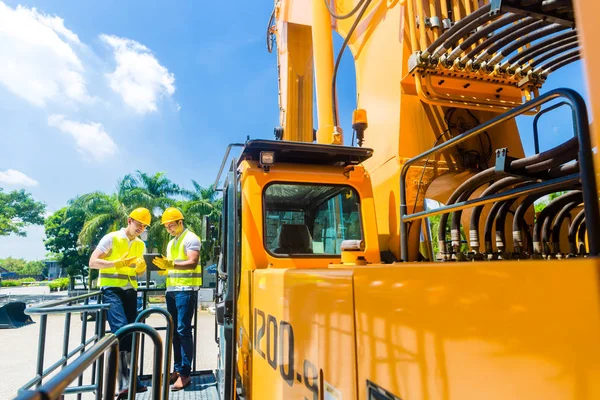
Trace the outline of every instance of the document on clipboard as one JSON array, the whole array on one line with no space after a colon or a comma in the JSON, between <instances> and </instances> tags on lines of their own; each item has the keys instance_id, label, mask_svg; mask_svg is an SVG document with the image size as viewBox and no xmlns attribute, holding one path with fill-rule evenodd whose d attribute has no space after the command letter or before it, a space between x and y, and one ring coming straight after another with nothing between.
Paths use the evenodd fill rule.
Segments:
<instances>
[{"instance_id":1,"label":"document on clipboard","mask_svg":"<svg viewBox=\"0 0 600 400\"><path fill-rule=\"evenodd\" d=\"M153 264L153 260L158 257L159 258L163 257L163 255L159 253L147 253L149 254L144 254L144 258L146 265L148 271L162 271L162 269Z\"/></svg>"}]
</instances>

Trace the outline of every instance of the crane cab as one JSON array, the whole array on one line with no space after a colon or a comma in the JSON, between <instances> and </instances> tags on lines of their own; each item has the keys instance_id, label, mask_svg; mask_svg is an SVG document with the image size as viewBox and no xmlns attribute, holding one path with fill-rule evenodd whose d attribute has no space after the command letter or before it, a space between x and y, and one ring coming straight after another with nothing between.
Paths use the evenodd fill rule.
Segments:
<instances>
[{"instance_id":1,"label":"crane cab","mask_svg":"<svg viewBox=\"0 0 600 400\"><path fill-rule=\"evenodd\" d=\"M245 398L254 398L251 393L261 393L262 398L276 398L283 392L286 398L300 398L318 390L320 358L324 357L315 345L319 340L318 336L311 337L311 319L319 315L319 310L343 308L341 315L347 315L352 306L351 276L343 267L381 262L370 176L360 164L372 155L371 149L292 142L255 140L245 143L240 158L232 160L223 188L220 259L218 270L217 308L218 340L220 349L218 379L222 398L228 399L235 395ZM350 369L345 373L335 374L350 380L333 384L350 389L355 386L353 369L356 361L354 352L345 352L346 364L336 369ZM347 321L339 320L338 327L339 342L352 346L352 331L344 332L348 327Z\"/></svg>"}]
</instances>

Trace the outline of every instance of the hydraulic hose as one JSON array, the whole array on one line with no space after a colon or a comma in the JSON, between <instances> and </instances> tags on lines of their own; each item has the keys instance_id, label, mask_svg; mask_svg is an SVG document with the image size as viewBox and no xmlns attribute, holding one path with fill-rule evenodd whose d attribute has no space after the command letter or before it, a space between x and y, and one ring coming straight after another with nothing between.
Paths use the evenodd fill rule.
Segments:
<instances>
[{"instance_id":1,"label":"hydraulic hose","mask_svg":"<svg viewBox=\"0 0 600 400\"><path fill-rule=\"evenodd\" d=\"M582 198L578 201L574 201L570 203L563 207L557 215L552 225L551 230L551 240L552 246L554 253L561 253L560 242L560 234L563 223L570 214L572 210L581 204ZM542 234L542 240L547 242L548 238L546 237L547 233L544 226Z\"/></svg>"},{"instance_id":2,"label":"hydraulic hose","mask_svg":"<svg viewBox=\"0 0 600 400\"><path fill-rule=\"evenodd\" d=\"M532 206L535 201L544 196L556 192L556 189L536 193L528 196L520 203L515 212L513 220L513 245L516 252L523 251L523 242L522 231L529 233L529 229L527 228L527 224L524 217L528 209ZM567 190L579 189L579 184L575 185L569 185L563 189ZM533 247L531 241L528 241L527 249L528 253L533 251Z\"/></svg>"},{"instance_id":3,"label":"hydraulic hose","mask_svg":"<svg viewBox=\"0 0 600 400\"><path fill-rule=\"evenodd\" d=\"M579 228L577 235L578 246L579 250L579 255L585 255L586 253L585 237L586 233L586 223L585 218L580 225Z\"/></svg>"},{"instance_id":4,"label":"hydraulic hose","mask_svg":"<svg viewBox=\"0 0 600 400\"><path fill-rule=\"evenodd\" d=\"M472 251L478 252L480 247L479 240L479 220L484 207L485 206L478 206L473 209L470 220L470 230L469 234L470 238L470 246ZM502 179L496 182L483 191L479 198L496 193L503 189L507 188L511 186L525 181L532 182L526 178L516 177L511 176Z\"/></svg>"},{"instance_id":5,"label":"hydraulic hose","mask_svg":"<svg viewBox=\"0 0 600 400\"><path fill-rule=\"evenodd\" d=\"M528 48L518 53L506 61L502 66L510 65L509 69L513 70L517 68L519 63L528 60L535 59L537 56L555 48L556 47L573 41L577 42L577 32L572 29L571 31L563 32L546 39L533 44Z\"/></svg>"},{"instance_id":6,"label":"hydraulic hose","mask_svg":"<svg viewBox=\"0 0 600 400\"><path fill-rule=\"evenodd\" d=\"M571 202L576 201L581 195L581 191L571 191L553 200L541 211L536 220L533 229L533 252L536 254L548 254L546 248L544 248L541 238L541 231L546 219L550 218L555 215L558 211Z\"/></svg>"},{"instance_id":7,"label":"hydraulic hose","mask_svg":"<svg viewBox=\"0 0 600 400\"><path fill-rule=\"evenodd\" d=\"M511 162L510 169L524 169L528 173L536 172L558 166L564 162L563 159L572 160L576 155L576 151L578 143L577 138L572 138L562 144L544 152L528 157L517 159ZM447 205L453 204L458 201L464 201L480 186L493 180L502 178L507 174L496 172L495 167L491 167L468 179L455 190L447 201ZM456 247L460 245L460 220L462 213L460 210L452 213L452 227L451 234L452 246ZM440 218L440 222L438 232L438 243L440 249L444 249L444 253L447 253L445 242L445 234L448 218L448 214L443 214Z\"/></svg>"},{"instance_id":8,"label":"hydraulic hose","mask_svg":"<svg viewBox=\"0 0 600 400\"><path fill-rule=\"evenodd\" d=\"M477 19L481 19L487 21L489 20L489 12L492 6L488 3L472 13L459 20L448 30L438 37L421 55L422 58L427 58L431 53L434 58L438 58L443 52L438 52L437 49L441 45L454 35L454 34L473 21Z\"/></svg>"},{"instance_id":9,"label":"hydraulic hose","mask_svg":"<svg viewBox=\"0 0 600 400\"><path fill-rule=\"evenodd\" d=\"M540 38L558 32L568 29L567 27L559 24L553 24L546 26L540 25L542 29L537 29L516 40L511 40L506 43L506 47L502 48L502 50L496 53L488 63L488 66L492 66L499 62L503 58L508 56L519 48L531 43Z\"/></svg>"},{"instance_id":10,"label":"hydraulic hose","mask_svg":"<svg viewBox=\"0 0 600 400\"><path fill-rule=\"evenodd\" d=\"M505 36L530 24L534 23L537 20L531 17L526 17L500 31L494 33L489 37L460 59L460 65L466 65L468 61L473 60L475 56L479 54L492 45L496 40L500 40Z\"/></svg>"},{"instance_id":11,"label":"hydraulic hose","mask_svg":"<svg viewBox=\"0 0 600 400\"><path fill-rule=\"evenodd\" d=\"M496 16L486 13L473 20L457 29L451 29L444 34L449 33L448 38L442 43L432 52L431 59L436 60L450 49L454 47L463 37L467 36L470 32L475 30L492 19L496 18ZM421 57L425 57L423 53ZM431 45L428 50L432 48Z\"/></svg>"},{"instance_id":12,"label":"hydraulic hose","mask_svg":"<svg viewBox=\"0 0 600 400\"><path fill-rule=\"evenodd\" d=\"M446 58L447 62L451 62L468 49L472 45L480 39L485 37L489 34L501 28L522 18L522 16L517 14L506 14L501 18L491 23L484 28L477 31L470 36L463 42L453 50Z\"/></svg>"},{"instance_id":13,"label":"hydraulic hose","mask_svg":"<svg viewBox=\"0 0 600 400\"><path fill-rule=\"evenodd\" d=\"M348 43L360 21L366 11L372 0L364 0L363 6L360 11L347 34L339 51L336 59L333 72L332 83L332 101L333 121L334 129L337 129L338 125L337 100L337 93L336 86L337 73L342 56L346 48Z\"/></svg>"},{"instance_id":14,"label":"hydraulic hose","mask_svg":"<svg viewBox=\"0 0 600 400\"><path fill-rule=\"evenodd\" d=\"M330 15L335 19L341 20L346 19L354 15L360 8L364 2L366 0L360 0L352 10L346 14L341 15L335 14L335 13L332 9L329 3L329 0L324 0L327 9Z\"/></svg>"},{"instance_id":15,"label":"hydraulic hose","mask_svg":"<svg viewBox=\"0 0 600 400\"><path fill-rule=\"evenodd\" d=\"M568 238L570 249L570 255L577 255L578 253L577 245L576 241L577 237L577 233L581 224L585 219L585 211L583 208L572 220L569 226Z\"/></svg>"},{"instance_id":16,"label":"hydraulic hose","mask_svg":"<svg viewBox=\"0 0 600 400\"><path fill-rule=\"evenodd\" d=\"M493 204L492 208L490 210L486 219L484 231L484 239L485 253L489 254L493 253L492 240L492 230L494 219L500 208L505 202L498 202Z\"/></svg>"}]
</instances>

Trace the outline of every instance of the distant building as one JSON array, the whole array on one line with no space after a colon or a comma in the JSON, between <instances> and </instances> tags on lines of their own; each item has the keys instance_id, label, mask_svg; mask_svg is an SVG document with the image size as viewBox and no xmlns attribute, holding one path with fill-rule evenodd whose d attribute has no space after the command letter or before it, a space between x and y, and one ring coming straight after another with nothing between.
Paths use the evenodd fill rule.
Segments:
<instances>
[{"instance_id":1,"label":"distant building","mask_svg":"<svg viewBox=\"0 0 600 400\"><path fill-rule=\"evenodd\" d=\"M56 261L44 261L45 266L47 271L46 276L49 279L55 279L61 277L62 273L62 269L60 263Z\"/></svg>"},{"instance_id":2,"label":"distant building","mask_svg":"<svg viewBox=\"0 0 600 400\"><path fill-rule=\"evenodd\" d=\"M11 272L0 266L0 279L3 280L17 279L17 273L13 272Z\"/></svg>"}]
</instances>

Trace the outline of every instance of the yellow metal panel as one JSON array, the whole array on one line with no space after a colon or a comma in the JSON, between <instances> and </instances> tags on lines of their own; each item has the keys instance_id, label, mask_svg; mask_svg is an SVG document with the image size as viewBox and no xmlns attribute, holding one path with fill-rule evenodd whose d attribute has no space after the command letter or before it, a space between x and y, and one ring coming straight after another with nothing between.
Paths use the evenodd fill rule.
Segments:
<instances>
[{"instance_id":1,"label":"yellow metal panel","mask_svg":"<svg viewBox=\"0 0 600 400\"><path fill-rule=\"evenodd\" d=\"M359 394L365 399L362 385L368 379L401 397L412 400L439 399L578 399L600 399L600 324L598 304L598 276L600 260L579 259L559 262L533 261L456 264L410 264L376 267L356 267L354 272L356 315Z\"/></svg>"},{"instance_id":2,"label":"yellow metal panel","mask_svg":"<svg viewBox=\"0 0 600 400\"><path fill-rule=\"evenodd\" d=\"M279 26L286 31L277 35L285 35L285 42L278 46L278 56L280 61L281 83L281 103L282 125L284 129L284 140L304 142L313 142L313 120L312 115L313 93L313 60L311 30L310 26L288 23L284 23Z\"/></svg>"},{"instance_id":3,"label":"yellow metal panel","mask_svg":"<svg viewBox=\"0 0 600 400\"><path fill-rule=\"evenodd\" d=\"M353 292L351 271L337 270L299 270L268 269L254 271L253 297L255 324L254 331L252 399L323 399L317 394L323 387L331 387L339 392L339 400L356 399L356 358L354 349Z\"/></svg>"}]
</instances>

